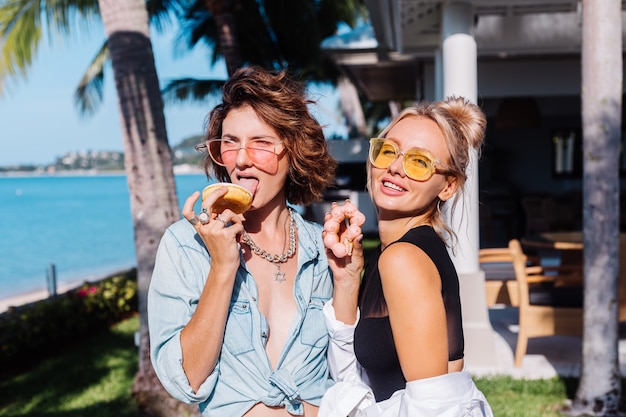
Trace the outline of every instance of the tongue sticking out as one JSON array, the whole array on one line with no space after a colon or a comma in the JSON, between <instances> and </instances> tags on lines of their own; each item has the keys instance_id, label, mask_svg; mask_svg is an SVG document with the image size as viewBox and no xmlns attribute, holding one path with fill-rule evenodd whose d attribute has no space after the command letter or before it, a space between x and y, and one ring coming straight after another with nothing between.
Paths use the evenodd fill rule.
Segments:
<instances>
[{"instance_id":1,"label":"tongue sticking out","mask_svg":"<svg viewBox=\"0 0 626 417\"><path fill-rule=\"evenodd\" d=\"M258 179L252 178L240 178L238 184L246 189L254 196L259 182Z\"/></svg>"}]
</instances>

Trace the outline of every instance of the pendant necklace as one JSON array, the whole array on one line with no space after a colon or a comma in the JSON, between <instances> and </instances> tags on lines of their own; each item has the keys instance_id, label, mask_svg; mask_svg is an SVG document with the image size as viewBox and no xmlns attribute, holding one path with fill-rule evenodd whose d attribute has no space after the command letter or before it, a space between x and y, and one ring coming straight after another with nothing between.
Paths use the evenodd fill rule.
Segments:
<instances>
[{"instance_id":1,"label":"pendant necklace","mask_svg":"<svg viewBox=\"0 0 626 417\"><path fill-rule=\"evenodd\" d=\"M274 280L281 283L285 280L285 272L281 271L281 263L287 262L289 258L295 254L296 248L296 224L292 214L292 209L288 207L289 219L289 247L287 252L280 255L276 254L270 254L266 251L255 244L245 230L243 231L242 242L249 246L253 253L270 262L275 264L277 269L274 273Z\"/></svg>"}]
</instances>

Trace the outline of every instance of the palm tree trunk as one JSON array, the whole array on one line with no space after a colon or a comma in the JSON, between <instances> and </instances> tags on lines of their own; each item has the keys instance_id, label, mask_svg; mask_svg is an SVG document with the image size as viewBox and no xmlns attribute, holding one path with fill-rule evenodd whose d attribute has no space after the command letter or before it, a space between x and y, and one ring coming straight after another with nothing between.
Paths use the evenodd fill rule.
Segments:
<instances>
[{"instance_id":1,"label":"palm tree trunk","mask_svg":"<svg viewBox=\"0 0 626 417\"><path fill-rule=\"evenodd\" d=\"M225 61L228 75L232 75L235 71L243 65L235 24L235 19L233 11L233 4L235 0L206 0L206 6L213 16L215 20L218 31L218 44Z\"/></svg>"},{"instance_id":2,"label":"palm tree trunk","mask_svg":"<svg viewBox=\"0 0 626 417\"><path fill-rule=\"evenodd\" d=\"M583 0L582 89L583 152L584 156L583 174L584 272L585 277L583 350L581 378L569 415L617 416L621 393L620 374L618 358L618 279L619 257L619 163L621 127L622 87L622 29L620 0Z\"/></svg>"},{"instance_id":3,"label":"palm tree trunk","mask_svg":"<svg viewBox=\"0 0 626 417\"><path fill-rule=\"evenodd\" d=\"M339 92L340 101L342 114L349 132L348 136L351 138L367 138L367 126L362 106L360 102L357 89L348 77L343 76L339 78L337 87Z\"/></svg>"},{"instance_id":4,"label":"palm tree trunk","mask_svg":"<svg viewBox=\"0 0 626 417\"><path fill-rule=\"evenodd\" d=\"M125 167L130 195L130 204L134 227L137 259L139 295L140 330L139 369L134 382L133 393L145 415L154 416L178 415L181 408L187 406L173 399L161 386L151 365L149 354L149 340L147 320L147 293L159 241L166 228L179 218L177 198L172 165L171 151L168 143L161 95L149 33L147 9L144 0L99 0L99 6L107 37L115 80L125 153ZM192 407L191 412L197 412L197 407Z\"/></svg>"}]
</instances>

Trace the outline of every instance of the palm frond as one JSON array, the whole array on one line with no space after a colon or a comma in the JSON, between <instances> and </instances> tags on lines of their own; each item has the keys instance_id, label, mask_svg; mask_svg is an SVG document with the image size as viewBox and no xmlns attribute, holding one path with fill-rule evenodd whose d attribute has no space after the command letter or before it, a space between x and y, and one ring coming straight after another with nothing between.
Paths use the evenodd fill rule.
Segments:
<instances>
[{"instance_id":1,"label":"palm frond","mask_svg":"<svg viewBox=\"0 0 626 417\"><path fill-rule=\"evenodd\" d=\"M0 43L2 47L2 55L0 73L5 77L18 76L16 75L24 76L28 67L30 66L37 52L42 33L41 29L40 14L40 9L37 2L32 2L25 0L18 0L19 1L6 2L0 6Z\"/></svg>"},{"instance_id":2,"label":"palm frond","mask_svg":"<svg viewBox=\"0 0 626 417\"><path fill-rule=\"evenodd\" d=\"M185 46L190 50L198 44L202 42L210 49L215 51L218 46L218 39L217 29L213 17L205 5L197 2L186 9L184 16L179 20L179 30L176 38L176 42Z\"/></svg>"},{"instance_id":3,"label":"palm frond","mask_svg":"<svg viewBox=\"0 0 626 417\"><path fill-rule=\"evenodd\" d=\"M0 54L0 96L1 98L4 94L6 90L6 76L3 69L5 68L4 60L4 56Z\"/></svg>"},{"instance_id":4,"label":"palm frond","mask_svg":"<svg viewBox=\"0 0 626 417\"><path fill-rule=\"evenodd\" d=\"M106 64L110 62L110 56L108 46L105 41L86 70L74 94L74 103L79 110L81 115L91 116L96 112L102 103L104 83L104 68Z\"/></svg>"},{"instance_id":5,"label":"palm frond","mask_svg":"<svg viewBox=\"0 0 626 417\"><path fill-rule=\"evenodd\" d=\"M160 33L161 33L172 24L173 18L180 19L184 16L186 10L190 7L193 2L192 0L147 0L146 5L150 20L150 24Z\"/></svg>"},{"instance_id":6,"label":"palm frond","mask_svg":"<svg viewBox=\"0 0 626 417\"><path fill-rule=\"evenodd\" d=\"M84 29L88 29L92 21L100 16L99 5L97 0L46 0L45 2L36 2L45 5L43 10L48 29L50 33L59 32L65 34L69 33L72 27L79 25Z\"/></svg>"},{"instance_id":7,"label":"palm frond","mask_svg":"<svg viewBox=\"0 0 626 417\"><path fill-rule=\"evenodd\" d=\"M5 85L10 78L25 77L37 54L44 29L51 34L57 32L67 34L72 27L79 25L87 29L92 19L99 16L98 0L52 0L42 1L22 0L0 1L0 45L2 58L0 58L0 81ZM7 89L0 88L0 95Z\"/></svg>"},{"instance_id":8,"label":"palm frond","mask_svg":"<svg viewBox=\"0 0 626 417\"><path fill-rule=\"evenodd\" d=\"M200 102L205 100L209 96L217 96L221 93L225 80L198 79L190 78L170 80L162 90L162 95L165 103L176 104L184 102Z\"/></svg>"}]
</instances>

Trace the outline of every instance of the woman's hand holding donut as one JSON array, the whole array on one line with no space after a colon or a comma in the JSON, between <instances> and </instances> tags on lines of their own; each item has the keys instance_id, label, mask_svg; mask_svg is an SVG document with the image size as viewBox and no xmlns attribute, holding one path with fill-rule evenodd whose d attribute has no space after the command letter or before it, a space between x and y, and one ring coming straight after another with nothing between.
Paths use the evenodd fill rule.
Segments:
<instances>
[{"instance_id":1,"label":"woman's hand holding donut","mask_svg":"<svg viewBox=\"0 0 626 417\"><path fill-rule=\"evenodd\" d=\"M328 262L333 272L334 287L333 296L333 302L336 318L344 323L353 324L356 317L358 292L360 284L364 261L362 242L363 237L361 228L365 221L365 216L347 199L344 205L332 203L330 212L326 213L323 234L324 243L327 249Z\"/></svg>"},{"instance_id":2,"label":"woman's hand holding donut","mask_svg":"<svg viewBox=\"0 0 626 417\"><path fill-rule=\"evenodd\" d=\"M226 193L228 189L224 188L210 194L201 204L202 210L199 215L195 213L194 207L200 196L200 192L195 192L187 198L182 209L182 214L193 226L203 242L211 256L211 269L230 269L233 278L240 264L240 254L238 242L243 232L242 217L227 209L218 215L212 208L216 201ZM200 216L207 216L208 221L202 222Z\"/></svg>"},{"instance_id":3,"label":"woman's hand holding donut","mask_svg":"<svg viewBox=\"0 0 626 417\"><path fill-rule=\"evenodd\" d=\"M325 214L324 235L323 237L325 246L332 251L335 257L342 258L352 255L355 239L362 239L362 232L361 227L365 221L365 216L347 199L345 203L342 207L335 202L331 203L331 212Z\"/></svg>"},{"instance_id":4,"label":"woman's hand holding donut","mask_svg":"<svg viewBox=\"0 0 626 417\"><path fill-rule=\"evenodd\" d=\"M364 264L362 242L362 232L361 227L365 221L365 216L347 199L344 205L340 205L334 202L331 205L331 211L325 215L325 220L324 229L322 233L325 246L327 250L328 259L336 281L344 279L352 280L359 279Z\"/></svg>"}]
</instances>

